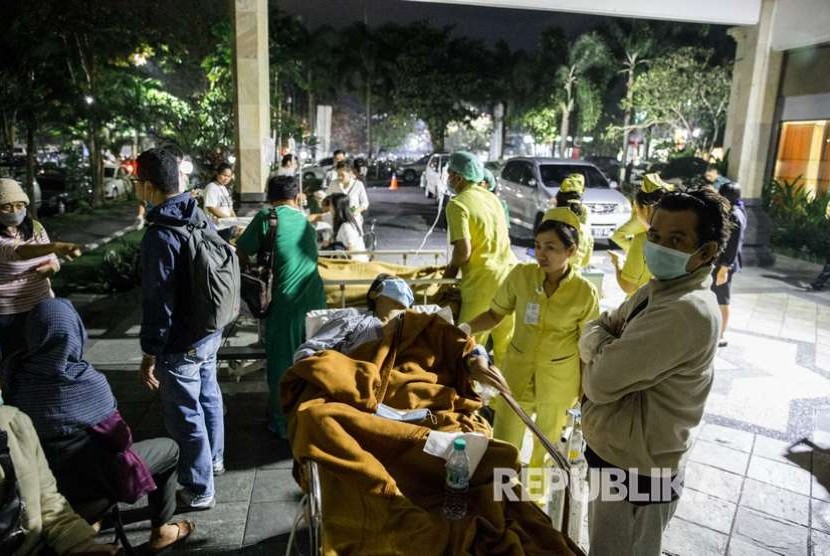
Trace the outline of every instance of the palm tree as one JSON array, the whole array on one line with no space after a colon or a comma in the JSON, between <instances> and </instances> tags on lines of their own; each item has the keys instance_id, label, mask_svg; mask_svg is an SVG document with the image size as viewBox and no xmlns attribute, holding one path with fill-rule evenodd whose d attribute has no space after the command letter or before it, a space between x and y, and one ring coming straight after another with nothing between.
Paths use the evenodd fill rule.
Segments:
<instances>
[{"instance_id":1,"label":"palm tree","mask_svg":"<svg viewBox=\"0 0 830 556\"><path fill-rule=\"evenodd\" d=\"M655 44L653 30L648 22L641 20L629 20L624 23L613 21L607 28L613 53L620 68L619 73L624 76L626 92L623 103L624 115L623 121L621 169L625 169L628 147L628 141L633 109L633 85L636 74L640 67L647 65Z\"/></svg>"},{"instance_id":2,"label":"palm tree","mask_svg":"<svg viewBox=\"0 0 830 556\"><path fill-rule=\"evenodd\" d=\"M559 108L561 113L560 132L560 156L564 156L567 145L567 138L569 134L571 115L580 102L588 108L587 103L594 104L590 108L595 112L598 93L595 86L591 83L589 73L593 70L602 68L608 64L610 56L607 46L597 32L580 35L573 44L568 51L566 64L560 66L556 73L557 81L560 90L559 99Z\"/></svg>"}]
</instances>

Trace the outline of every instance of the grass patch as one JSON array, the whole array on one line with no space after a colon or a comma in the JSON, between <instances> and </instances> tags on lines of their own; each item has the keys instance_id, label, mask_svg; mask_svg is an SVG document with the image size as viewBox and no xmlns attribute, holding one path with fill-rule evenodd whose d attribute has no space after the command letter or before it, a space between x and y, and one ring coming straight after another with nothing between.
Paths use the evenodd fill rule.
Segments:
<instances>
[{"instance_id":1,"label":"grass patch","mask_svg":"<svg viewBox=\"0 0 830 556\"><path fill-rule=\"evenodd\" d=\"M113 241L86 253L72 261L62 263L61 269L52 279L52 286L57 295L64 297L74 293L109 293L129 290L139 285L140 269L139 258L140 244L145 231L132 231Z\"/></svg>"}]
</instances>

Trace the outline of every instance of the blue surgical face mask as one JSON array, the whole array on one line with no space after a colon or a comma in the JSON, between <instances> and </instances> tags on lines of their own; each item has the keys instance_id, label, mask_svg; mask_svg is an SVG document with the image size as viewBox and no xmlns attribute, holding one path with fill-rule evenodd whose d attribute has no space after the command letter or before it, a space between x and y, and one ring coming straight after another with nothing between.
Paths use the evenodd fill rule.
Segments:
<instances>
[{"instance_id":1,"label":"blue surgical face mask","mask_svg":"<svg viewBox=\"0 0 830 556\"><path fill-rule=\"evenodd\" d=\"M670 280L684 276L688 274L687 267L688 262L694 253L687 253L662 246L651 241L646 241L644 250L646 263L648 269L655 278L659 280Z\"/></svg>"},{"instance_id":2,"label":"blue surgical face mask","mask_svg":"<svg viewBox=\"0 0 830 556\"><path fill-rule=\"evenodd\" d=\"M0 224L9 227L16 227L20 225L24 220L27 213L27 208L22 209L11 213L5 213L7 212L0 213Z\"/></svg>"}]
</instances>

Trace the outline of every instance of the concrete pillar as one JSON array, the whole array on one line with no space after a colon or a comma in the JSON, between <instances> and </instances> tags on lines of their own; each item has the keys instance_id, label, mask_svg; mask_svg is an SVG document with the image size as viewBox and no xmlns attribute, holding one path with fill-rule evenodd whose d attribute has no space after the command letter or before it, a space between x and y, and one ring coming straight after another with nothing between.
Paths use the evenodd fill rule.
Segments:
<instances>
[{"instance_id":1,"label":"concrete pillar","mask_svg":"<svg viewBox=\"0 0 830 556\"><path fill-rule=\"evenodd\" d=\"M264 189L273 155L272 140L270 136L268 21L268 0L233 0L234 52L234 106L236 125L236 176L242 204L262 202L264 196Z\"/></svg>"},{"instance_id":2,"label":"concrete pillar","mask_svg":"<svg viewBox=\"0 0 830 556\"><path fill-rule=\"evenodd\" d=\"M769 219L762 210L761 195L763 185L769 178L767 171L769 158L772 154L772 131L775 125L775 112L779 88L783 54L772 50L771 44L777 4L777 0L763 0L759 22L756 26L731 28L729 33L737 43L736 55L724 143L729 152L729 177L740 183L749 215L749 221L744 250L745 264L770 265L775 261L769 246L771 229Z\"/></svg>"}]
</instances>

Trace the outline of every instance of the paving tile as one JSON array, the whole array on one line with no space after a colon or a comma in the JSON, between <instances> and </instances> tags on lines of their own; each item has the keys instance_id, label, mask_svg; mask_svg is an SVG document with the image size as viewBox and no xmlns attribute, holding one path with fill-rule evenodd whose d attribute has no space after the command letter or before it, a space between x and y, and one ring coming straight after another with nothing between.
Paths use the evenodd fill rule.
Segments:
<instances>
[{"instance_id":1,"label":"paving tile","mask_svg":"<svg viewBox=\"0 0 830 556\"><path fill-rule=\"evenodd\" d=\"M754 511L746 508L739 508L736 520L732 538L750 542L768 550L781 554L807 556L809 529L805 527L789 523Z\"/></svg>"},{"instance_id":2,"label":"paving tile","mask_svg":"<svg viewBox=\"0 0 830 556\"><path fill-rule=\"evenodd\" d=\"M747 473L747 477L751 478L805 495L810 496L810 486L811 476L810 472L801 468L767 459L753 454Z\"/></svg>"},{"instance_id":3,"label":"paving tile","mask_svg":"<svg viewBox=\"0 0 830 556\"><path fill-rule=\"evenodd\" d=\"M739 451L734 449L704 441L699 441L695 443L689 455L689 460L705 464L721 469L742 475L745 473L750 456L748 453Z\"/></svg>"},{"instance_id":4,"label":"paving tile","mask_svg":"<svg viewBox=\"0 0 830 556\"><path fill-rule=\"evenodd\" d=\"M739 505L805 526L810 526L810 498L779 487L748 478L744 484L743 491Z\"/></svg>"},{"instance_id":5,"label":"paving tile","mask_svg":"<svg viewBox=\"0 0 830 556\"><path fill-rule=\"evenodd\" d=\"M663 536L662 550L668 553L680 555L711 556L720 556L725 554L728 536L684 520L675 516L670 522Z\"/></svg>"},{"instance_id":6,"label":"paving tile","mask_svg":"<svg viewBox=\"0 0 830 556\"><path fill-rule=\"evenodd\" d=\"M248 507L247 502L236 502L232 503L218 503L212 510L203 512L186 514L187 518L195 520L197 527L195 534L188 541L188 545L215 546L226 546L237 547L241 546L244 536Z\"/></svg>"},{"instance_id":7,"label":"paving tile","mask_svg":"<svg viewBox=\"0 0 830 556\"><path fill-rule=\"evenodd\" d=\"M768 550L741 538L736 537L732 537L729 543L728 556L776 556L780 553Z\"/></svg>"},{"instance_id":8,"label":"paving tile","mask_svg":"<svg viewBox=\"0 0 830 556\"><path fill-rule=\"evenodd\" d=\"M812 543L812 552L813 556L830 556L830 534L815 530L813 530L811 535Z\"/></svg>"},{"instance_id":9,"label":"paving tile","mask_svg":"<svg viewBox=\"0 0 830 556\"><path fill-rule=\"evenodd\" d=\"M256 471L256 476L254 482L252 498L252 502L296 501L301 497L302 492L293 477L290 470L286 469L263 469Z\"/></svg>"},{"instance_id":10,"label":"paving tile","mask_svg":"<svg viewBox=\"0 0 830 556\"><path fill-rule=\"evenodd\" d=\"M719 499L691 489L685 489L677 507L676 516L687 521L727 534L730 532L736 508L736 504Z\"/></svg>"},{"instance_id":11,"label":"paving tile","mask_svg":"<svg viewBox=\"0 0 830 556\"><path fill-rule=\"evenodd\" d=\"M814 529L818 529L830 534L830 502L812 498L811 501L812 508L811 515L811 524Z\"/></svg>"},{"instance_id":12,"label":"paving tile","mask_svg":"<svg viewBox=\"0 0 830 556\"><path fill-rule=\"evenodd\" d=\"M801 458L788 458L787 454L801 454L802 456L809 450L805 446L772 438L760 435L756 435L755 443L753 451L753 454L782 463L798 466L797 460Z\"/></svg>"},{"instance_id":13,"label":"paving tile","mask_svg":"<svg viewBox=\"0 0 830 556\"><path fill-rule=\"evenodd\" d=\"M244 539L244 545L251 545L290 533L291 528L300 506L299 501L276 501L270 502L254 503L250 505Z\"/></svg>"},{"instance_id":14,"label":"paving tile","mask_svg":"<svg viewBox=\"0 0 830 556\"><path fill-rule=\"evenodd\" d=\"M813 452L813 464L812 497L827 501L830 501L830 454L821 453L817 452Z\"/></svg>"},{"instance_id":15,"label":"paving tile","mask_svg":"<svg viewBox=\"0 0 830 556\"><path fill-rule=\"evenodd\" d=\"M221 503L226 502L250 502L255 475L255 470L228 470L225 474L215 478L216 496L217 502Z\"/></svg>"},{"instance_id":16,"label":"paving tile","mask_svg":"<svg viewBox=\"0 0 830 556\"><path fill-rule=\"evenodd\" d=\"M735 503L739 501L743 476L695 462L689 461L685 469L685 486L724 500Z\"/></svg>"},{"instance_id":17,"label":"paving tile","mask_svg":"<svg viewBox=\"0 0 830 556\"><path fill-rule=\"evenodd\" d=\"M713 424L707 424L701 430L698 436L698 439L746 452L752 452L754 434L749 432Z\"/></svg>"}]
</instances>

